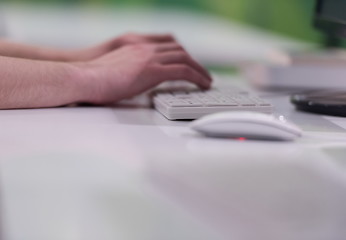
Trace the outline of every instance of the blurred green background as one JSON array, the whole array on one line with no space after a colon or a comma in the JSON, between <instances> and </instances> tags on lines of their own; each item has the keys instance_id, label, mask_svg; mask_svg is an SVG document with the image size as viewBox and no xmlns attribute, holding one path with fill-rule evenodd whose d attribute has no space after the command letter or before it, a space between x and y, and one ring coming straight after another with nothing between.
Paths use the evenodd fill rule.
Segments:
<instances>
[{"instance_id":1,"label":"blurred green background","mask_svg":"<svg viewBox=\"0 0 346 240\"><path fill-rule=\"evenodd\" d=\"M57 4L97 5L102 6L111 5L115 7L124 5L152 7L175 7L187 8L193 11L200 11L207 12L221 16L230 19L251 24L256 26L282 34L303 40L317 42L321 41L321 36L311 25L315 0L8 0L12 3L18 2L43 4L52 3Z\"/></svg>"}]
</instances>

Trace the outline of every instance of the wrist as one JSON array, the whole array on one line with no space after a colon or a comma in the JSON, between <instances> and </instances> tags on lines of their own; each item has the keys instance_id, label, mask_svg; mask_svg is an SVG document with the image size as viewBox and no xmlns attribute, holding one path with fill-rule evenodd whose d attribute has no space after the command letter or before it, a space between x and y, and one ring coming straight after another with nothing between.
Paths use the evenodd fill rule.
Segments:
<instances>
[{"instance_id":1,"label":"wrist","mask_svg":"<svg viewBox=\"0 0 346 240\"><path fill-rule=\"evenodd\" d=\"M91 65L92 64L80 62L75 62L73 63L69 63L71 71L71 77L70 81L72 81L74 87L75 97L76 97L75 102L84 103L97 103L98 101L98 92L97 90L98 88L96 84L98 82L93 73Z\"/></svg>"}]
</instances>

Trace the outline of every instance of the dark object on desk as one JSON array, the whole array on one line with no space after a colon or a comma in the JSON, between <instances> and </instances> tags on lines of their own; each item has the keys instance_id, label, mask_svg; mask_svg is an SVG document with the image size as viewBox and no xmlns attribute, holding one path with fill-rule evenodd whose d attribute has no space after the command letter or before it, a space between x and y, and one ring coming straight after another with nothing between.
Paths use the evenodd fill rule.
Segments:
<instances>
[{"instance_id":1,"label":"dark object on desk","mask_svg":"<svg viewBox=\"0 0 346 240\"><path fill-rule=\"evenodd\" d=\"M291 97L291 102L295 105L297 110L327 115L336 116L346 117L346 90L344 91L322 90L324 91L313 91L301 94L296 94Z\"/></svg>"},{"instance_id":2,"label":"dark object on desk","mask_svg":"<svg viewBox=\"0 0 346 240\"><path fill-rule=\"evenodd\" d=\"M342 43L341 38L346 38L346 1L334 0L318 0L316 5L314 23L315 27L321 30L326 34L325 41L325 47L341 47Z\"/></svg>"},{"instance_id":3,"label":"dark object on desk","mask_svg":"<svg viewBox=\"0 0 346 240\"><path fill-rule=\"evenodd\" d=\"M341 39L346 38L346 1L334 0L317 0L316 5L314 21L314 26L324 32L326 37L325 40L325 47L341 47ZM291 102L295 105L298 110L315 113L336 116L346 117L346 89L344 90L331 90L311 91L300 94L296 94L291 97Z\"/></svg>"}]
</instances>

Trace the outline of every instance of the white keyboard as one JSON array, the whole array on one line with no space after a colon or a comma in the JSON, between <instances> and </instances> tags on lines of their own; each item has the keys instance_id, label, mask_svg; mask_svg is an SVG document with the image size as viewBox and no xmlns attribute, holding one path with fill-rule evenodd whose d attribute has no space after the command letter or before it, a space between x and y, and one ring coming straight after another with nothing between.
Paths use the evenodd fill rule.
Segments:
<instances>
[{"instance_id":1,"label":"white keyboard","mask_svg":"<svg viewBox=\"0 0 346 240\"><path fill-rule=\"evenodd\" d=\"M253 111L271 114L273 110L272 104L249 92L235 87L228 87L226 88L215 88L207 91L195 90L179 90L158 92L154 96L153 102L155 108L169 120L173 120L196 119L209 114L225 111Z\"/></svg>"}]
</instances>

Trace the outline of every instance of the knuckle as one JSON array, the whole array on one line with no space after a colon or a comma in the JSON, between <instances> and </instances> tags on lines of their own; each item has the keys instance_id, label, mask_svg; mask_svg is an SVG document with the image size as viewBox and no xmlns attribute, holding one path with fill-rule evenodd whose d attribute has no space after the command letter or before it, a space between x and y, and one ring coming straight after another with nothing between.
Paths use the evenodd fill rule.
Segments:
<instances>
[{"instance_id":1,"label":"knuckle","mask_svg":"<svg viewBox=\"0 0 346 240\"><path fill-rule=\"evenodd\" d=\"M136 43L138 44L134 44L130 46L135 50L140 51L144 51L152 49L152 46L150 44L142 43Z\"/></svg>"},{"instance_id":2,"label":"knuckle","mask_svg":"<svg viewBox=\"0 0 346 240\"><path fill-rule=\"evenodd\" d=\"M175 43L174 46L178 51L185 52L185 50L182 45L181 45L177 43Z\"/></svg>"},{"instance_id":3,"label":"knuckle","mask_svg":"<svg viewBox=\"0 0 346 240\"><path fill-rule=\"evenodd\" d=\"M143 58L142 60L146 59L147 60L153 59L155 55L155 52L153 46L149 44L140 43L138 44L129 45L128 47L129 51L134 52L134 54L135 54L141 58Z\"/></svg>"},{"instance_id":4,"label":"knuckle","mask_svg":"<svg viewBox=\"0 0 346 240\"><path fill-rule=\"evenodd\" d=\"M172 46L177 49L181 49L182 47L180 44L176 43L172 43Z\"/></svg>"},{"instance_id":5,"label":"knuckle","mask_svg":"<svg viewBox=\"0 0 346 240\"><path fill-rule=\"evenodd\" d=\"M121 44L119 45L122 46L126 44L128 42L126 41L124 36L122 36L117 39L115 40L119 43L117 44Z\"/></svg>"},{"instance_id":6,"label":"knuckle","mask_svg":"<svg viewBox=\"0 0 346 240\"><path fill-rule=\"evenodd\" d=\"M175 41L175 37L171 34L166 34L166 38L171 40L174 41Z\"/></svg>"},{"instance_id":7,"label":"knuckle","mask_svg":"<svg viewBox=\"0 0 346 240\"><path fill-rule=\"evenodd\" d=\"M143 43L139 44L143 50L145 50L149 52L154 53L156 49L156 46L154 44L146 43Z\"/></svg>"},{"instance_id":8,"label":"knuckle","mask_svg":"<svg viewBox=\"0 0 346 240\"><path fill-rule=\"evenodd\" d=\"M177 59L180 61L185 62L189 60L189 56L184 52L180 51L179 50L176 54Z\"/></svg>"},{"instance_id":9,"label":"knuckle","mask_svg":"<svg viewBox=\"0 0 346 240\"><path fill-rule=\"evenodd\" d=\"M182 77L191 78L193 76L193 72L192 72L191 68L185 65L181 66L179 71Z\"/></svg>"}]
</instances>

